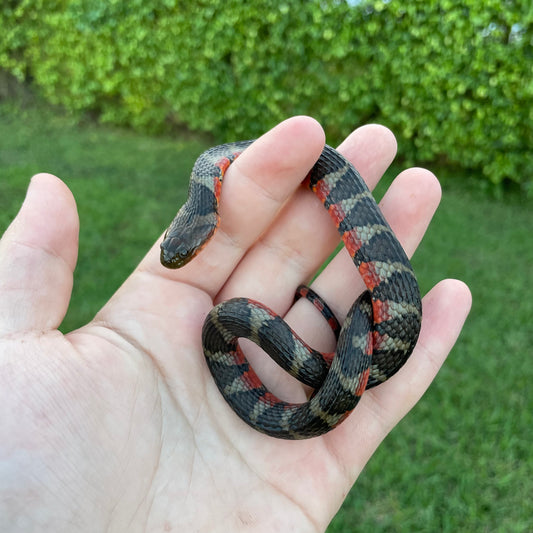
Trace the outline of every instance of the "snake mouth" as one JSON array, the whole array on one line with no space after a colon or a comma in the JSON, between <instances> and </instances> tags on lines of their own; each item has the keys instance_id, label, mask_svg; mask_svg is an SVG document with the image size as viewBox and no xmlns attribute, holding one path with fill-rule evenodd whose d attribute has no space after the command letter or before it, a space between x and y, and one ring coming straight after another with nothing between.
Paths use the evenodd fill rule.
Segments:
<instances>
[{"instance_id":1,"label":"snake mouth","mask_svg":"<svg viewBox=\"0 0 533 533\"><path fill-rule=\"evenodd\" d=\"M163 266L172 269L177 269L183 267L199 254L199 253L207 244L217 229L218 224L210 224L200 228L196 228L194 241L188 235L185 239L183 235L178 235L170 229L166 233L160 247L161 251L160 256L160 260Z\"/></svg>"},{"instance_id":2,"label":"snake mouth","mask_svg":"<svg viewBox=\"0 0 533 533\"><path fill-rule=\"evenodd\" d=\"M161 251L160 258L161 263L167 268L176 269L180 268L189 262L196 254L197 250L193 249L191 250L186 248L182 243L178 244L176 238L171 237L164 239L160 246Z\"/></svg>"},{"instance_id":3,"label":"snake mouth","mask_svg":"<svg viewBox=\"0 0 533 533\"><path fill-rule=\"evenodd\" d=\"M166 236L160 246L161 251L160 256L160 260L163 266L172 269L178 269L184 266L197 256L202 249L204 248L214 231L213 229L206 239L199 239L193 243L184 243L183 240L178 237L172 236Z\"/></svg>"}]
</instances>

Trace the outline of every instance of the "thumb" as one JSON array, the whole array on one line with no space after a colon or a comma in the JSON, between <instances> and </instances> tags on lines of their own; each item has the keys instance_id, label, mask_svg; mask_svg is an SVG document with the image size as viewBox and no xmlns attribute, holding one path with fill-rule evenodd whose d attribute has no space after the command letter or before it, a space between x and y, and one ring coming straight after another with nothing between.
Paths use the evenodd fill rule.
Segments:
<instances>
[{"instance_id":1,"label":"thumb","mask_svg":"<svg viewBox=\"0 0 533 533\"><path fill-rule=\"evenodd\" d=\"M46 331L57 328L63 319L67 309L72 289L73 273L77 260L79 222L74 198L65 184L57 178L48 174L39 174L32 179L24 202L18 214L0 240L0 335L6 335L27 331Z\"/></svg>"}]
</instances>

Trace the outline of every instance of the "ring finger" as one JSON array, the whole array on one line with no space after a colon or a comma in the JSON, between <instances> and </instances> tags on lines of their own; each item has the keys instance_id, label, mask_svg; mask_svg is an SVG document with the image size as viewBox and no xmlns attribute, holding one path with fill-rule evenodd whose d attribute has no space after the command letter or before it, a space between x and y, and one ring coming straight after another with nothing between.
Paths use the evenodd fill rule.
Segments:
<instances>
[{"instance_id":1,"label":"ring finger","mask_svg":"<svg viewBox=\"0 0 533 533\"><path fill-rule=\"evenodd\" d=\"M430 171L420 168L412 168L401 173L394 181L380 203L380 208L408 256L412 256L420 242L440 201L441 193L439 182ZM346 249L344 247L313 282L312 287L328 304L338 320L342 323L356 298L364 290L365 286ZM285 318L306 341L314 347L323 351L332 351L335 347L335 340L326 322L308 301L301 299L290 309Z\"/></svg>"}]
</instances>

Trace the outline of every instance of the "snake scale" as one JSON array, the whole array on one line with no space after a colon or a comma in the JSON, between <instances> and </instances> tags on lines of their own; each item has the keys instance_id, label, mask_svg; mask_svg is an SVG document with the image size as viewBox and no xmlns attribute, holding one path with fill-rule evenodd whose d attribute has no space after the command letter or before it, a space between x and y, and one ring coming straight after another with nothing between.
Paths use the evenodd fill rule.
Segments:
<instances>
[{"instance_id":1,"label":"snake scale","mask_svg":"<svg viewBox=\"0 0 533 533\"><path fill-rule=\"evenodd\" d=\"M350 162L327 144L304 182L319 198L330 215L367 288L353 304L342 326L334 354L323 354L312 349L277 315L261 303L245 298L236 298L217 304L207 315L202 332L203 348L208 367L223 397L241 419L257 430L273 437L288 439L303 439L322 435L340 424L355 407L365 389L378 385L397 372L411 354L419 335L422 314L419 287L409 260L360 175ZM219 224L218 206L223 177L228 167L253 141L243 141L218 146L205 151L195 163L190 180L188 198L168 228L161 246L161 262L166 267L179 268L194 258L212 236ZM309 400L300 404L283 401L267 390L246 359L238 344L238 338L247 338L256 343L290 374L315 390ZM318 307L328 307L317 297Z\"/></svg>"}]
</instances>

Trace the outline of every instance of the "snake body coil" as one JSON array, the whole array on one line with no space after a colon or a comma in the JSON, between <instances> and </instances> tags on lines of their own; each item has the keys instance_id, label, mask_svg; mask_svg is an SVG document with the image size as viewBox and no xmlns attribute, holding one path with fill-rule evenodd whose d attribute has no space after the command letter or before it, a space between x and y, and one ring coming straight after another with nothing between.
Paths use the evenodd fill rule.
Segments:
<instances>
[{"instance_id":1,"label":"snake body coil","mask_svg":"<svg viewBox=\"0 0 533 533\"><path fill-rule=\"evenodd\" d=\"M382 214L363 180L352 164L327 144L320 157L304 181L321 201L331 216L347 249L368 290L355 301L341 329L335 354L332 359L312 349L290 329L283 319L258 302L243 298L237 298L215 305L205 320L202 335L204 352L208 366L220 391L233 410L250 426L273 437L289 439L302 439L320 435L332 429L345 419L356 405L364 390L383 382L399 370L413 351L419 334L421 319L421 303L418 285L408 258ZM192 259L211 237L219 224L218 204L223 176L229 165L253 140L213 147L199 157L192 171L188 199L171 224L161 245L161 263L170 268L178 268ZM258 344L279 364L292 375L316 390L310 400L300 405L283 401L267 390L244 356L238 344L238 338L247 338Z\"/></svg>"}]
</instances>

